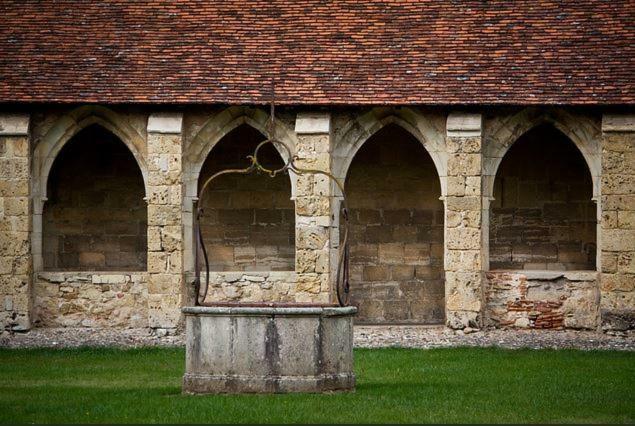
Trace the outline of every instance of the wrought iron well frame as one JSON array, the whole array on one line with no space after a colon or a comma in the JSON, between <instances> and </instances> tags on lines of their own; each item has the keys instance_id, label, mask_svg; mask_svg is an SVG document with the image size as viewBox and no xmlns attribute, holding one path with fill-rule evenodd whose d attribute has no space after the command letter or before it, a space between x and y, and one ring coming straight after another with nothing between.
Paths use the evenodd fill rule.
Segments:
<instances>
[{"instance_id":1,"label":"wrought iron well frame","mask_svg":"<svg viewBox=\"0 0 635 426\"><path fill-rule=\"evenodd\" d=\"M308 174L323 175L336 184L341 194L340 211L344 226L343 237L340 242L335 285L337 301L340 306L348 306L350 301L349 264L350 259L349 238L349 215L344 186L335 176L328 172L315 169L307 169L296 166L295 162L298 158L285 143L277 139L275 135L275 106L272 102L270 109L270 119L268 127L269 138L259 143L256 147L252 155L246 156L250 163L247 167L239 169L229 169L221 170L205 180L198 194L198 198L195 204L194 226L195 244L195 306L204 306L209 286L209 257L205 246L201 223L204 212L202 201L204 197L206 190L213 181L222 176L232 174L240 174L245 175L257 172L263 173L272 178L280 174L287 174L291 172L299 176ZM268 144L281 147L287 152L287 161L283 166L277 169L268 169L258 161L258 153L261 148ZM201 255L206 269L205 284L201 296ZM342 224L340 220L340 231Z\"/></svg>"}]
</instances>

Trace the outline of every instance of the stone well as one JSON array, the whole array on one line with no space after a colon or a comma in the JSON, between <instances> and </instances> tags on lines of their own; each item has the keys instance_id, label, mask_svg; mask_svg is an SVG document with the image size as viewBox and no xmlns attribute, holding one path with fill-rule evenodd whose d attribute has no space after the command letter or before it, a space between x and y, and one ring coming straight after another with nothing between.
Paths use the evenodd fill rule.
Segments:
<instances>
[{"instance_id":1,"label":"stone well","mask_svg":"<svg viewBox=\"0 0 635 426\"><path fill-rule=\"evenodd\" d=\"M246 306L231 306L203 306L182 308L186 319L186 370L183 380L183 393L267 393L349 391L355 388L355 376L353 370L353 328L352 319L357 310L355 307L315 306L279 306L274 305Z\"/></svg>"}]
</instances>

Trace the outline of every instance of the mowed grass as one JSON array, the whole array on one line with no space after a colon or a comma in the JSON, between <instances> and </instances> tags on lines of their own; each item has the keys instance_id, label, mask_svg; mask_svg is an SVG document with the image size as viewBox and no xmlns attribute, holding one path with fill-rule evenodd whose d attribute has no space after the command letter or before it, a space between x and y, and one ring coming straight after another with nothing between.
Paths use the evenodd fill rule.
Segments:
<instances>
[{"instance_id":1,"label":"mowed grass","mask_svg":"<svg viewBox=\"0 0 635 426\"><path fill-rule=\"evenodd\" d=\"M635 419L635 353L534 350L512 350L467 348L426 350L400 349L356 350L355 356L358 385L355 393L314 394L189 396L181 394L180 383L184 367L184 349L151 348L130 350L84 348L73 350L32 349L28 350L0 349L0 421L14 423L98 423L102 422L141 423L298 423L507 422L632 423Z\"/></svg>"}]
</instances>

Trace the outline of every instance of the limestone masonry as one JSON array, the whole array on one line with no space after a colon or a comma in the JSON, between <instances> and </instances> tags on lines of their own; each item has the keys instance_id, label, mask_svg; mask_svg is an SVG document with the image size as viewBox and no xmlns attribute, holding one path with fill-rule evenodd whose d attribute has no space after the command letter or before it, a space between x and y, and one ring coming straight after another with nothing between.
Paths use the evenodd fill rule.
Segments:
<instances>
[{"instance_id":1,"label":"limestone masonry","mask_svg":"<svg viewBox=\"0 0 635 426\"><path fill-rule=\"evenodd\" d=\"M357 324L445 324L452 328L554 328L624 330L635 328L635 116L627 108L517 107L374 107L322 108L277 107L275 136L292 148L297 166L333 173L345 186L350 218L351 268L351 301L358 309ZM150 328L170 333L183 326L181 307L193 304L194 254L193 214L201 185L212 174L226 168L246 167L256 144L270 136L268 108L252 106L162 108L100 105L56 106L34 105L0 111L0 315L3 330L24 331L33 327ZM272 177L262 174L227 176L215 181L203 201L202 229L210 258L210 287L206 302L255 302L334 303L337 256L342 237L341 192L326 176L289 174ZM262 150L258 159L272 167L282 167L289 153L274 145Z\"/></svg>"}]
</instances>

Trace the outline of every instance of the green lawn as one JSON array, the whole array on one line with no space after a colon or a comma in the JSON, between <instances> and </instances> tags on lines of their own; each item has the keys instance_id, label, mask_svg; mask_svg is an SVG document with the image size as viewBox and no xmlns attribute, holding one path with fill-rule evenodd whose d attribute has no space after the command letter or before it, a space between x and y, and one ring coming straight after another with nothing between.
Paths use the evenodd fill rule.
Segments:
<instances>
[{"instance_id":1,"label":"green lawn","mask_svg":"<svg viewBox=\"0 0 635 426\"><path fill-rule=\"evenodd\" d=\"M635 421L635 353L534 350L512 350L468 348L424 350L402 349L356 350L357 389L355 393L297 395L184 396L179 392L184 360L184 350L151 348L135 350L95 349L86 348L77 350L0 350L0 422L75 423L121 422L126 423L157 422L339 423L406 422L577 422L626 423Z\"/></svg>"}]
</instances>

